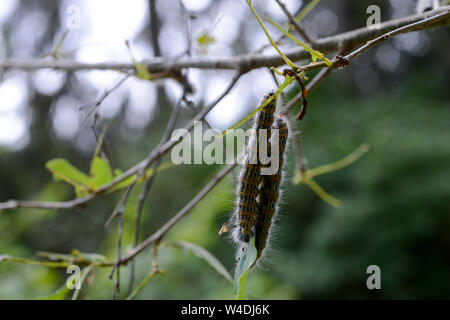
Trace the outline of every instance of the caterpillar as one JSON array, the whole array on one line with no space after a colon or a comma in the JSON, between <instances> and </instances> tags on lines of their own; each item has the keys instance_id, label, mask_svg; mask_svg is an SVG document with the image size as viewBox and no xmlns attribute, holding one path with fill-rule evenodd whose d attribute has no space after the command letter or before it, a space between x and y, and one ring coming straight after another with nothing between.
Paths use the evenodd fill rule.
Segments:
<instances>
[{"instance_id":1,"label":"caterpillar","mask_svg":"<svg viewBox=\"0 0 450 320\"><path fill-rule=\"evenodd\" d=\"M257 212L257 198L259 191L258 187L261 181L260 169L261 165L258 158L259 138L259 131L262 129L270 130L274 120L274 114L276 107L276 97L265 106L256 114L255 121L253 128L252 136L249 141L247 151L239 178L239 182L237 190L237 198L236 209L234 217L237 221L234 234L234 238L237 243L241 242L248 243L253 235L253 231ZM265 103L275 93L271 92L264 96L261 105ZM268 132L267 137L271 134Z\"/></svg>"},{"instance_id":2,"label":"caterpillar","mask_svg":"<svg viewBox=\"0 0 450 320\"><path fill-rule=\"evenodd\" d=\"M284 161L284 153L286 149L289 132L286 118L281 117L277 118L272 126L272 135L270 141L271 148L278 143L279 161L278 171L274 174L261 176L261 184L257 201L257 211L255 229L255 244L257 251L257 259L260 258L266 246L268 239L272 221L277 209L277 204L280 192L280 186L283 174L282 169ZM276 134L276 129L278 130L278 134Z\"/></svg>"}]
</instances>

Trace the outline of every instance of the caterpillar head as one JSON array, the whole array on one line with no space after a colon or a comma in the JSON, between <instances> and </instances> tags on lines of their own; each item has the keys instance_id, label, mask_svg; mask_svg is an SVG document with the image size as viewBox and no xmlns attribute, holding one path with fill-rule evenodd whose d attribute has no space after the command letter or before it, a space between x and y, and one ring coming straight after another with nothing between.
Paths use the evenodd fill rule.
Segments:
<instances>
[{"instance_id":1,"label":"caterpillar head","mask_svg":"<svg viewBox=\"0 0 450 320\"><path fill-rule=\"evenodd\" d=\"M274 97L272 101L266 105L263 109L265 112L274 113L276 108L276 97ZM273 96L274 96L275 92L275 91L271 90L273 91L269 91L263 98L260 105L264 104L265 102Z\"/></svg>"}]
</instances>

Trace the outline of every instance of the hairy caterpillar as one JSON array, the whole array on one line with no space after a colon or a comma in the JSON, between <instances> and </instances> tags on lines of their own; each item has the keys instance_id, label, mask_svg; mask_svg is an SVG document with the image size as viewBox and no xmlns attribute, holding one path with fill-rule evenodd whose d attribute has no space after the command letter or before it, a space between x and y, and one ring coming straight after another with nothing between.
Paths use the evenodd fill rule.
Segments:
<instances>
[{"instance_id":1,"label":"hairy caterpillar","mask_svg":"<svg viewBox=\"0 0 450 320\"><path fill-rule=\"evenodd\" d=\"M234 236L236 242L249 242L252 236L257 212L257 198L259 191L258 187L261 181L261 177L260 173L261 165L258 158L259 138L259 130L263 129L270 130L274 120L274 114L276 107L276 100L275 98L256 114L252 137L250 139L247 152L239 178L239 182L237 190L237 196L236 211L233 218L237 221ZM272 92L264 96L261 104L265 103L274 93ZM268 132L267 138L270 134Z\"/></svg>"},{"instance_id":2,"label":"hairy caterpillar","mask_svg":"<svg viewBox=\"0 0 450 320\"><path fill-rule=\"evenodd\" d=\"M257 212L255 228L255 244L257 251L257 259L260 258L268 240L270 230L273 218L277 209L277 204L280 192L280 186L283 174L282 169L284 161L284 153L286 149L289 132L286 118L278 117L272 126L272 135L270 141L271 149L276 144L278 144L279 162L278 171L273 175L266 175L261 177L261 184L258 198L257 199Z\"/></svg>"}]
</instances>

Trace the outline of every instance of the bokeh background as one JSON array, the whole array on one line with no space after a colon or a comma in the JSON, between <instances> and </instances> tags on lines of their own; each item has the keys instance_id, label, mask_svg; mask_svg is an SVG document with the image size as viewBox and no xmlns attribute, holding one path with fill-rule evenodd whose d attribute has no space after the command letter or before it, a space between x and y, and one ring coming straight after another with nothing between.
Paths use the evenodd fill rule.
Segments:
<instances>
[{"instance_id":1,"label":"bokeh background","mask_svg":"<svg viewBox=\"0 0 450 320\"><path fill-rule=\"evenodd\" d=\"M289 149L283 199L277 231L264 267L249 274L248 297L263 299L363 299L450 298L450 106L450 29L442 28L403 35L381 45L356 59L346 69L332 73L310 97L307 118L297 125L302 137L302 147L310 168L340 159L365 142L370 143L371 151L349 167L317 178L321 186L344 203L336 209L319 199L308 187L291 185L295 164L294 152ZM69 72L46 70L28 72L12 69L3 71L0 86L0 202L11 199L68 200L75 196L73 189L62 182L54 182L44 164L52 158L65 158L86 172L95 148L95 138L90 123L82 123L87 114L78 107L93 101L122 76L114 71L89 71ZM123 41L129 40L134 57L139 60L155 56L178 57L187 47L186 15L178 1L156 1L157 20L151 18L149 0L55 1L1 0L0 5L0 58L43 59L68 58L86 62L131 62L131 56ZM0 254L33 259L37 250L70 253L72 249L103 254L113 260L116 255L117 224L104 228L104 222L114 209L119 194L110 194L92 202L82 210L54 211L23 209L0 214ZM173 79L153 82L131 78L106 98L99 109L101 122L108 125L107 139L111 147L115 168L127 169L143 159L160 140L171 111L183 90ZM193 55L230 56L254 51L268 42L243 0L181 0L188 12ZM142 299L229 299L233 297L231 286L204 261L185 251L162 247L158 263L167 276L153 278L136 298ZM189 241L208 249L231 271L234 263L234 247L216 234L233 210L235 178L231 174L167 235L167 239ZM141 238L150 235L187 203L220 169L220 165L185 165L172 168L158 175L144 209ZM400 0L340 1L323 0L302 22L308 33L317 38L365 26L366 8L373 3L380 6L383 20L414 14L415 1ZM5 262L0 265L0 299L31 299L52 293L64 284L68 276L65 271L38 266ZM224 130L253 109L266 91L276 86L267 69L257 69L243 76L233 90L206 118L212 126ZM189 97L197 110L184 106L176 127L184 126L196 111L219 95L233 75L230 71L193 70L189 71L188 78L197 91ZM80 297L86 299L111 299L114 282L108 279L110 268L97 269L91 285L83 287ZM128 250L133 242L134 210L139 188L135 188L125 213L124 246ZM273 0L253 1L261 14L285 23L285 17ZM366 269L370 264L381 267L381 290L368 290ZM141 281L151 269L151 256L146 252L137 258L137 282ZM80 9L80 26L68 32L62 45L57 45L67 30L73 7ZM290 0L285 3L296 14L306 2ZM158 26L159 49L152 44L151 24ZM201 46L197 40L205 32L215 40L207 46ZM126 288L127 270L122 268L122 286ZM293 46L286 41L282 48Z\"/></svg>"}]
</instances>

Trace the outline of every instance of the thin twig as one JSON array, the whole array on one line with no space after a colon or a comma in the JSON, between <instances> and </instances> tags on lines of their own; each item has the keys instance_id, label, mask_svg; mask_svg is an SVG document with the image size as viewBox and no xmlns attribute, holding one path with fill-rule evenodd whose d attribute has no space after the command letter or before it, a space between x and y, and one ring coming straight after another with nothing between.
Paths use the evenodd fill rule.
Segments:
<instances>
[{"instance_id":1,"label":"thin twig","mask_svg":"<svg viewBox=\"0 0 450 320\"><path fill-rule=\"evenodd\" d=\"M94 193L81 198L63 202L44 202L11 200L0 204L0 210L5 210L23 207L45 209L70 209L85 203L95 198L120 182L138 172L147 168L171 149L179 141L169 141L155 150L145 159L109 183L100 188ZM384 34L344 57L338 57L333 62L334 67L340 66L345 64L345 62L364 52L369 48L396 35L407 32L414 31L428 27L435 26L440 23L445 25L450 23L450 7L448 6L430 12L432 13L441 12L437 14L426 15L428 18L403 26ZM231 90L242 74L239 70L225 91L214 101L197 115L185 128L188 132L194 127L195 121L201 121L218 102ZM397 20L397 22L391 21L385 23L385 29L389 29L388 26L398 25L400 20L403 22L412 20L416 21L418 17L423 17L423 14L410 17ZM325 67L326 63L320 62L318 63L313 63L303 67L298 71L307 71ZM288 110L298 103L303 96L297 94L289 103L286 107ZM349 48L350 44L344 39L341 39L341 43L337 44L338 48L341 47ZM375 32L373 29L369 31ZM0 62L0 69L2 64Z\"/></svg>"},{"instance_id":2,"label":"thin twig","mask_svg":"<svg viewBox=\"0 0 450 320\"><path fill-rule=\"evenodd\" d=\"M153 246L152 255L152 269L148 276L141 282L135 290L129 293L126 299L127 300L132 300L145 286L154 276L158 274L165 275L159 268L157 259L158 257L158 245L154 245L156 246Z\"/></svg>"},{"instance_id":3,"label":"thin twig","mask_svg":"<svg viewBox=\"0 0 450 320\"><path fill-rule=\"evenodd\" d=\"M116 206L113 211L104 224L104 228L107 228L110 224L120 213L121 208L126 196L127 196L128 192L129 189L127 187L127 189L123 191L118 203L117 202Z\"/></svg>"},{"instance_id":4,"label":"thin twig","mask_svg":"<svg viewBox=\"0 0 450 320\"><path fill-rule=\"evenodd\" d=\"M311 81L306 85L306 89L308 93L315 89L322 81L322 80L330 74L333 69L334 68L328 67L327 68L321 69Z\"/></svg>"},{"instance_id":5,"label":"thin twig","mask_svg":"<svg viewBox=\"0 0 450 320\"><path fill-rule=\"evenodd\" d=\"M279 0L275 0L285 14L289 21L292 26L294 27L297 32L308 44L312 45L316 42L315 41L309 37L303 28L299 25L295 19L295 17L289 12L284 4Z\"/></svg>"},{"instance_id":6,"label":"thin twig","mask_svg":"<svg viewBox=\"0 0 450 320\"><path fill-rule=\"evenodd\" d=\"M94 102L88 103L79 107L79 110L84 110L82 109L90 108L90 109L82 122L81 126L83 127L89 118L92 114L97 112L98 108L101 104L110 94L121 86L131 75L132 74L128 73L125 75L113 84L112 87L104 91Z\"/></svg>"},{"instance_id":7,"label":"thin twig","mask_svg":"<svg viewBox=\"0 0 450 320\"><path fill-rule=\"evenodd\" d=\"M336 52L340 43L349 48L354 48L387 32L407 26L402 32L416 31L423 27L430 28L450 24L449 5L435 10L420 14L410 16L381 23L379 29L370 29L366 27L316 40L315 49L325 53ZM269 66L278 67L284 64L283 59L277 54L264 54L247 54L230 57L200 57L182 58L175 61L171 58L156 58L142 61L143 65L147 66L149 72L153 74L163 71L168 76L179 70L187 68L214 69L231 69L238 70L244 73L257 68ZM131 63L115 63L111 62L95 63L83 63L71 60L31 60L5 59L0 62L0 69L16 68L30 71L45 68L73 71L84 70L110 70L125 71L135 70L135 65ZM292 48L284 51L285 56L294 61L309 59L309 53L301 48ZM424 25L410 26L416 22L421 22L430 17L434 18ZM314 67L322 69L323 65L319 65ZM436 19L438 13L444 14Z\"/></svg>"},{"instance_id":8,"label":"thin twig","mask_svg":"<svg viewBox=\"0 0 450 320\"><path fill-rule=\"evenodd\" d=\"M300 134L298 138L299 139L294 139L298 137L294 137L293 142L294 140L294 144L293 144L296 155L296 172L303 173L306 169L306 162L304 157L303 154L300 141Z\"/></svg>"},{"instance_id":9,"label":"thin twig","mask_svg":"<svg viewBox=\"0 0 450 320\"><path fill-rule=\"evenodd\" d=\"M300 141L300 134L298 137L294 137L294 144L293 144L296 155L297 160L296 165L296 172L303 173L306 169L306 162L304 158ZM321 69L315 76L306 86L306 90L307 94L314 90L326 76L330 74L333 69L334 68L329 67ZM290 103L286 108L287 111L298 103L299 101L294 104ZM302 99L302 94L301 91L298 95L299 98ZM295 100L297 96L292 99Z\"/></svg>"},{"instance_id":10,"label":"thin twig","mask_svg":"<svg viewBox=\"0 0 450 320\"><path fill-rule=\"evenodd\" d=\"M333 67L326 69L337 68L344 65L352 59L365 52L370 48L375 46L382 42L402 33L419 30L424 28L428 25L443 21L450 18L450 7L446 7L447 9L443 12L433 15L432 16L417 22L412 23L386 33L368 42L362 46L343 57L338 55L333 61ZM308 71L320 68L327 67L324 62L319 62L317 63L312 63L306 66L301 67L298 71ZM299 103L303 96L299 93L286 105L286 109L289 110ZM324 72L318 73L319 77L311 83L310 87L316 86L331 70L326 71L320 70ZM342 42L338 47L344 48L348 48L345 42Z\"/></svg>"},{"instance_id":11,"label":"thin twig","mask_svg":"<svg viewBox=\"0 0 450 320\"><path fill-rule=\"evenodd\" d=\"M123 217L125 208L132 190L135 185L135 182L127 188L126 193L121 204L118 214L119 215L118 230L117 253L117 258L116 262L113 267L111 273L109 277L112 278L115 271L116 271L116 280L115 287L113 293L113 297L115 300L117 294L120 292L120 266L122 246L123 223Z\"/></svg>"},{"instance_id":12,"label":"thin twig","mask_svg":"<svg viewBox=\"0 0 450 320\"><path fill-rule=\"evenodd\" d=\"M160 24L158 15L156 9L156 1L154 0L149 0L150 18L151 40L154 56L157 57L161 56L161 51L159 43L159 34Z\"/></svg>"},{"instance_id":13,"label":"thin twig","mask_svg":"<svg viewBox=\"0 0 450 320\"><path fill-rule=\"evenodd\" d=\"M364 45L358 49L345 56L344 59L350 60L361 54L365 52L370 48L375 46L384 41L389 39L394 36L407 32L414 30L425 29L426 25L437 21L443 20L450 17L450 8L447 8L445 11L422 20L398 28L384 34L374 39L369 41Z\"/></svg>"},{"instance_id":14,"label":"thin twig","mask_svg":"<svg viewBox=\"0 0 450 320\"><path fill-rule=\"evenodd\" d=\"M150 18L151 40L154 56L157 57L161 56L161 51L159 43L160 23L158 14L156 8L156 0L150 0L149 10L150 8ZM147 180L139 195L136 213L135 224L135 233L134 246L138 245L142 212L146 197L152 186L157 173L155 170L153 175ZM127 296L131 293L133 287L135 275L135 261L133 261L130 268L130 277ZM177 116L180 106L179 102L172 113L169 123L175 113ZM161 157L151 166L155 169L161 164ZM169 128L166 128L166 130L161 141L161 144L167 141L166 136ZM187 83L183 85L183 95L186 93ZM144 169L139 174L141 175L144 173ZM161 93L164 93L160 90Z\"/></svg>"},{"instance_id":15,"label":"thin twig","mask_svg":"<svg viewBox=\"0 0 450 320\"><path fill-rule=\"evenodd\" d=\"M86 196L67 201L58 202L44 201L34 201L12 200L0 203L0 210L8 210L20 208L50 209L54 210L65 209L72 209L81 206L103 194L124 180L135 174L147 169L151 165L169 151L180 141L170 140L156 148L143 160L119 176L115 178L110 182L99 188L94 192ZM223 92L223 93L196 115L186 127L185 125L186 134L192 130L197 121L202 121L209 112L228 94L240 78L243 73L237 72L231 81L229 85Z\"/></svg>"},{"instance_id":16,"label":"thin twig","mask_svg":"<svg viewBox=\"0 0 450 320\"><path fill-rule=\"evenodd\" d=\"M142 242L136 247L129 252L121 261L122 264L126 263L132 259L144 250L155 241L159 241L175 224L192 210L217 184L238 165L239 161L235 162L237 163L230 164L221 170L200 192L182 209L157 231Z\"/></svg>"},{"instance_id":17,"label":"thin twig","mask_svg":"<svg viewBox=\"0 0 450 320\"><path fill-rule=\"evenodd\" d=\"M145 183L144 187L139 195L136 213L135 224L135 231L134 248L138 245L139 241L141 218L145 200L151 188L156 177L157 172L155 171L148 181ZM169 138L171 133L174 129L180 111L182 102L186 94L186 87L185 85L182 96L173 110L169 119L167 126L160 143L161 144L165 143ZM128 290L128 295L130 295L133 288L134 281L135 275L135 264L133 260L130 270L130 278ZM161 161L161 158L154 163L153 167L155 168L159 166Z\"/></svg>"}]
</instances>

